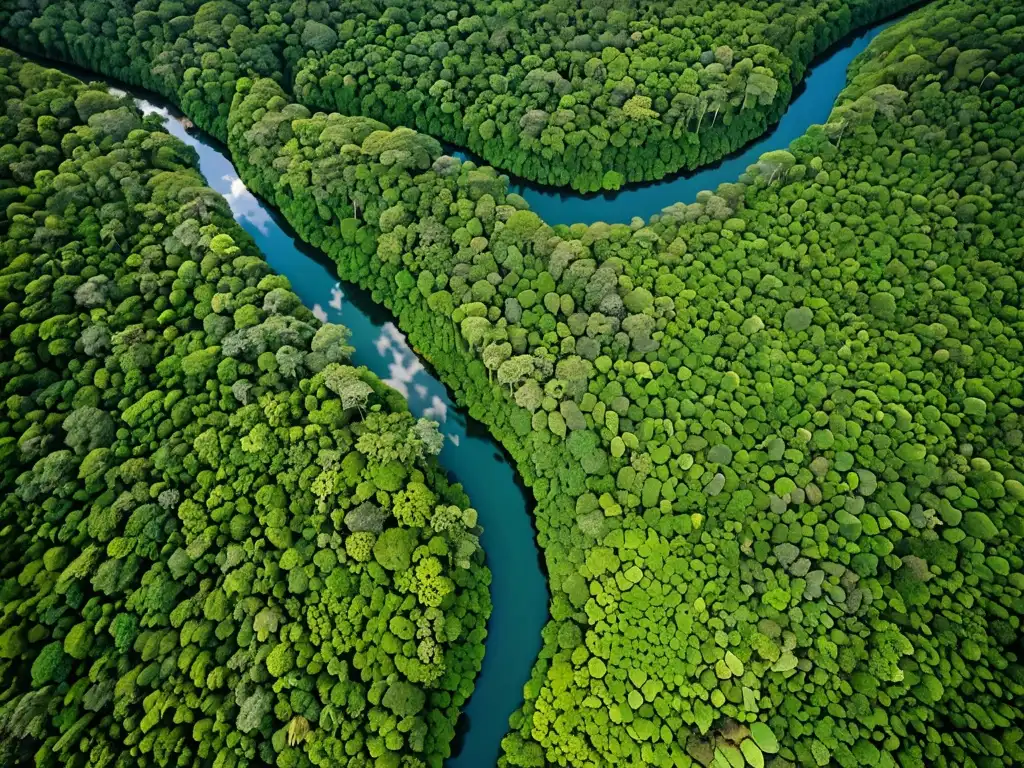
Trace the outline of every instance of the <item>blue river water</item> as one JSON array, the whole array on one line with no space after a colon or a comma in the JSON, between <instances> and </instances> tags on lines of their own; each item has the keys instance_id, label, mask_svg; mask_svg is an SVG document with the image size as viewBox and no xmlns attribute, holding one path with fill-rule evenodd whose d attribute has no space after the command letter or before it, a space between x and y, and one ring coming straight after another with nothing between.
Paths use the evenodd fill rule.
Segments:
<instances>
[{"instance_id":1,"label":"blue river water","mask_svg":"<svg viewBox=\"0 0 1024 768\"><path fill-rule=\"evenodd\" d=\"M847 68L878 34L901 18L903 13L843 39L810 68L781 120L766 134L718 162L696 171L679 173L656 182L628 186L614 192L582 194L538 185L511 176L511 190L523 196L533 210L550 225L599 222L628 223L635 217L647 219L677 202L691 203L702 190L714 190L720 183L733 182L765 152L787 148L792 141L802 136L811 125L825 123L839 94L845 86ZM464 160L471 159L478 164L485 164L482 160L462 150L446 147L451 154Z\"/></svg>"},{"instance_id":2,"label":"blue river water","mask_svg":"<svg viewBox=\"0 0 1024 768\"><path fill-rule=\"evenodd\" d=\"M491 595L494 608L488 626L485 660L472 697L464 708L454 746L456 754L445 762L446 768L487 768L496 764L509 717L522 702L524 686L541 647L541 630L547 618L548 593L526 494L506 456L484 428L455 404L444 386L413 351L387 311L357 287L340 283L327 259L298 240L280 217L246 189L222 146L196 131L185 131L179 111L144 94L134 93L141 110L161 116L168 131L198 151L201 171L210 186L225 197L237 221L252 236L275 271L288 277L296 294L320 319L349 326L356 351L352 362L366 366L406 396L412 413L436 420L447 440L439 458L451 478L464 485L484 528L482 542L492 574ZM825 122L845 81L848 64L883 30L894 22L890 19L842 41L811 69L784 117L768 134L722 161L699 171L606 194L582 195L543 188L513 179L512 186L547 223L628 222L636 216L646 219L677 202L693 202L698 192L735 179L764 152L786 147L812 124ZM96 78L75 68L55 65L84 80ZM467 153L452 149L450 153L467 160Z\"/></svg>"}]
</instances>

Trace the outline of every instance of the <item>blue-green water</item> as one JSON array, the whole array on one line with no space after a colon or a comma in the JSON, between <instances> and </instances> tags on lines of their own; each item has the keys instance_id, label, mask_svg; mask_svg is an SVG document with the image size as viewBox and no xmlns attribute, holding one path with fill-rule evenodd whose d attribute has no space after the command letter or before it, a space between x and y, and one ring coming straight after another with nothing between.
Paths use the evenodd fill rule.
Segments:
<instances>
[{"instance_id":1,"label":"blue-green water","mask_svg":"<svg viewBox=\"0 0 1024 768\"><path fill-rule=\"evenodd\" d=\"M492 574L491 595L494 608L488 626L485 657L475 692L459 720L458 754L446 762L447 768L478 768L495 765L508 718L523 700L523 687L541 647L541 630L547 618L548 594L526 497L505 454L482 426L454 404L447 390L417 357L387 311L354 286L340 284L328 262L302 244L268 207L246 189L225 153L225 149L197 133L186 132L179 121L180 113L137 97L141 110L163 116L167 130L198 151L201 170L210 186L225 197L237 221L252 236L275 271L288 277L296 294L320 319L349 326L355 351L353 362L373 370L381 379L406 395L412 413L438 421L447 441L438 459L452 478L462 484L478 513L484 531L481 542Z\"/></svg>"},{"instance_id":2,"label":"blue-green water","mask_svg":"<svg viewBox=\"0 0 1024 768\"><path fill-rule=\"evenodd\" d=\"M447 442L439 458L449 475L465 487L485 529L482 542L492 574L491 594L494 607L488 626L485 657L475 692L462 714L454 756L446 761L446 768L486 768L496 763L509 716L522 702L524 685L540 649L540 632L547 618L548 592L525 495L507 458L483 427L455 405L446 389L415 354L387 311L354 286L340 284L325 257L303 245L272 210L246 190L226 154L226 149L197 132L186 132L175 109L136 94L140 108L163 117L167 130L198 151L201 171L211 186L226 198L236 219L255 240L274 270L288 277L300 299L323 320L347 325L353 332L354 364L364 365L405 395L414 414L438 420ZM891 24L890 20L844 40L813 68L782 120L769 134L717 164L697 172L604 195L576 195L515 181L513 186L549 224L600 221L627 222L636 216L646 218L677 202L692 202L698 192L735 179L764 152L785 147L813 124L824 122L844 85L847 66L877 34ZM91 74L63 67L80 79L94 79Z\"/></svg>"},{"instance_id":3,"label":"blue-green water","mask_svg":"<svg viewBox=\"0 0 1024 768\"><path fill-rule=\"evenodd\" d=\"M523 196L533 210L550 225L599 222L628 223L635 217L648 219L674 203L692 203L700 191L713 190L722 182L733 182L765 152L787 148L792 141L802 136L811 125L825 123L839 94L846 85L846 71L852 61L878 34L897 21L895 17L843 39L809 70L783 117L768 133L717 163L696 171L677 174L660 181L625 187L617 192L581 194L538 185L512 177L511 190ZM451 154L462 159L471 159L480 164L484 162L464 151L448 147Z\"/></svg>"}]
</instances>

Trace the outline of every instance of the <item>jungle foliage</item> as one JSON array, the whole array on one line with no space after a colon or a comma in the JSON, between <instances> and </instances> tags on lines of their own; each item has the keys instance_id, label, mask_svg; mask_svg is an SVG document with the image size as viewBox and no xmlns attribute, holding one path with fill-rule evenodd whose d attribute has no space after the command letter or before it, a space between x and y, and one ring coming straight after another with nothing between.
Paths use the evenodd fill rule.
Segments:
<instances>
[{"instance_id":1,"label":"jungle foliage","mask_svg":"<svg viewBox=\"0 0 1024 768\"><path fill-rule=\"evenodd\" d=\"M1023 240L1024 15L1019 8L968 0L940 0L879 37L853 68L851 82L829 120L783 151L766 154L739 179L644 223L549 228L494 170L442 156L437 140L366 117L310 113L271 78L238 77L237 57L275 52L272 34L225 54L223 44L242 16L206 14L198 25L184 5L167 0L140 22L109 6L53 4L33 21L34 5L0 19L19 43L136 79L172 97L228 142L245 181L280 208L303 237L332 256L344 277L373 289L449 383L510 450L537 499L536 517L554 594L542 652L504 745L503 766L640 764L658 766L1013 766L1023 763L1021 646L1024 461ZM181 32L170 45L155 33L166 23ZM134 60L156 62L151 76L135 69ZM310 47L332 39L314 26ZM137 22L154 38L138 42ZM407 689L381 698L387 708Z\"/></svg>"},{"instance_id":2,"label":"jungle foliage","mask_svg":"<svg viewBox=\"0 0 1024 768\"><path fill-rule=\"evenodd\" d=\"M408 126L474 151L492 164L530 180L587 191L610 189L712 162L752 140L780 118L811 60L849 32L907 7L909 0L798 0L794 2L687 0L624 4L601 0L577 3L566 0L483 0L470 5L419 0L404 3L248 0L138 0L132 3L8 1L0 5L0 28L5 41L23 50L35 50L154 90L174 100L200 125L222 139L235 82L240 76L271 77L306 105Z\"/></svg>"},{"instance_id":3,"label":"jungle foliage","mask_svg":"<svg viewBox=\"0 0 1024 768\"><path fill-rule=\"evenodd\" d=\"M1021 648L1024 457L1023 240L1024 13L972 0L944 0L880 36L852 70L853 78L827 124L813 127L787 151L767 153L739 179L644 222L548 227L494 170L440 155L434 139L365 118L309 112L269 79L242 79L229 116L229 142L236 164L251 187L276 204L302 236L334 258L342 276L374 290L459 395L507 446L537 498L536 515L553 594L543 650L504 745L503 766L691 765L1000 766L1021 765L1024 682Z\"/></svg>"},{"instance_id":4,"label":"jungle foliage","mask_svg":"<svg viewBox=\"0 0 1024 768\"><path fill-rule=\"evenodd\" d=\"M365 369L350 366L347 328L320 323L265 261L194 167L195 153L138 112L131 101L0 50L0 520L0 764L54 766L260 765L440 768L480 666L490 601L475 512L458 485L449 485L434 459L442 440L435 423L412 418L401 396Z\"/></svg>"}]
</instances>

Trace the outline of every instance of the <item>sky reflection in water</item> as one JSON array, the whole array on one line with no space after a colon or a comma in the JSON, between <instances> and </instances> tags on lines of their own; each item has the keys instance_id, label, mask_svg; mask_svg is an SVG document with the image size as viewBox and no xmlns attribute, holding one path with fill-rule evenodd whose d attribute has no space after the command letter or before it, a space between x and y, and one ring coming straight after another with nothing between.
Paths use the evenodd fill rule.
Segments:
<instances>
[{"instance_id":1,"label":"sky reflection in water","mask_svg":"<svg viewBox=\"0 0 1024 768\"><path fill-rule=\"evenodd\" d=\"M321 321L343 324L352 331L353 365L364 365L406 397L412 414L436 420L447 440L438 458L453 480L461 483L477 509L484 529L482 543L492 574L490 589L494 609L489 620L485 656L474 694L463 710L453 748L459 753L445 760L445 768L478 768L496 765L509 714L522 702L522 687L540 650L540 631L547 618L548 593L525 495L508 460L485 430L454 404L446 388L428 370L393 321L392 315L357 287L340 285L334 265L295 239L278 216L247 189L227 157L225 149L197 131L187 133L177 112L138 98L141 111L161 117L164 129L198 151L200 170L212 188L224 196L234 217L260 248L272 270L289 278L293 290Z\"/></svg>"},{"instance_id":2,"label":"sky reflection in water","mask_svg":"<svg viewBox=\"0 0 1024 768\"><path fill-rule=\"evenodd\" d=\"M447 390L429 373L384 309L374 304L362 291L341 287L334 269L296 241L242 183L223 150L204 136L186 132L176 113L143 99L136 100L143 113L159 115L166 130L199 152L200 169L210 186L224 196L234 217L256 242L273 270L288 277L296 294L320 320L348 325L356 349L351 363L366 366L407 398L412 414L437 420L448 440L438 459L454 478L462 483L480 513L484 531L482 542L493 576L491 591L494 609L489 622L485 657L475 692L464 708L455 745L460 753L445 761L445 768L485 768L496 764L509 715L522 701L523 685L540 650L540 630L547 618L548 595L524 495L507 460L490 437L450 400ZM721 181L733 181L762 152L787 145L812 123L824 121L845 81L846 66L889 21L849 39L811 71L802 92L774 131L713 168L609 195L585 197L564 195L557 190L512 185L549 224L597 221L628 221L634 215L647 217L678 201L690 202L699 190L715 188Z\"/></svg>"},{"instance_id":3,"label":"sky reflection in water","mask_svg":"<svg viewBox=\"0 0 1024 768\"><path fill-rule=\"evenodd\" d=\"M384 361L384 365L362 360L354 360L377 372L381 379L404 396L414 414L437 421L450 444L456 447L460 444L460 433L465 426L456 424L454 430L445 428L451 406L451 402L438 391L438 383L427 371L403 334L392 321L387 321L374 328L376 335L368 345L365 334L359 333L356 357L362 357L372 348ZM271 215L258 198L250 192L229 163L222 161L223 168L207 167L217 162L204 153L202 169L212 187L225 198L235 219L266 248L268 238L271 245L285 234L275 227ZM321 279L311 283L318 284L315 295L300 285L292 286L320 321L347 325L355 332L363 330L346 311L345 292L339 281L327 282ZM188 133L178 118L168 109L142 99L135 100L144 115L158 115L168 131L198 150L196 137ZM287 274L295 281L294 271L274 262L287 250L277 247L266 252L270 264L280 273ZM125 96L125 91L111 87L111 92Z\"/></svg>"}]
</instances>

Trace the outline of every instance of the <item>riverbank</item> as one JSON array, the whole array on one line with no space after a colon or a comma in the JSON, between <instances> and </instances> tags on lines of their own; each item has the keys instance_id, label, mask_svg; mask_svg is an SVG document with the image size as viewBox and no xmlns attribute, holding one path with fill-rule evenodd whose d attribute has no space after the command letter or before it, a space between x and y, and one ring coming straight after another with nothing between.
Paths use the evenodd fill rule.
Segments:
<instances>
[{"instance_id":1,"label":"riverbank","mask_svg":"<svg viewBox=\"0 0 1024 768\"><path fill-rule=\"evenodd\" d=\"M604 222L609 223L628 223L636 217L646 221L669 206L694 202L701 191L714 191L720 184L735 182L763 153L786 148L813 124L824 124L847 81L846 74L848 68L876 37L926 3L915 3L895 15L847 35L814 60L780 120L759 137L718 161L695 171L683 171L657 181L625 185L617 191L584 194L534 183L510 175L510 191L519 194L549 225ZM446 145L445 150L456 157L485 165L486 161L461 148Z\"/></svg>"},{"instance_id":2,"label":"riverbank","mask_svg":"<svg viewBox=\"0 0 1024 768\"><path fill-rule=\"evenodd\" d=\"M476 508L484 531L481 541L491 573L492 612L487 627L486 653L474 693L462 711L447 768L472 768L496 763L509 716L522 703L522 690L541 647L540 631L548 619L547 580L531 512L532 498L518 477L509 457L483 426L460 408L426 362L413 351L388 311L357 286L340 283L326 257L298 240L278 213L247 190L226 153L227 148L198 129L186 129L178 109L121 83L110 83L112 88L132 94L143 113L159 115L167 131L194 149L199 155L199 168L210 186L226 199L236 220L258 245L274 271L289 278L293 292L322 320L342 324L351 329L354 345L353 364L364 365L405 396L414 415L437 420L446 443L438 458L452 480L460 483ZM106 80L98 76L54 61L41 62L84 80Z\"/></svg>"},{"instance_id":3,"label":"riverbank","mask_svg":"<svg viewBox=\"0 0 1024 768\"><path fill-rule=\"evenodd\" d=\"M167 130L198 151L201 171L212 187L226 198L236 218L259 245L274 270L289 277L296 294L322 319L350 326L357 348L354 363L365 365L406 395L412 412L440 421L447 444L438 459L456 481L461 482L480 512L485 532L482 542L492 574L492 610L483 665L475 693L464 710L448 768L471 768L495 763L509 716L522 701L522 690L540 650L540 631L548 617L548 594L542 554L536 547L536 531L527 503L528 496L507 457L481 425L459 409L445 387L411 348L390 314L362 288L337 282L334 267L323 254L300 242L274 208L255 197L241 181L224 145L195 128L187 131L180 112L169 103L132 90L143 109L160 115ZM814 121L824 121L845 81L845 68L868 43L896 20L886 21L843 42L809 72L802 91L775 130L731 158L698 172L660 183L628 187L612 195L577 195L521 184L513 187L548 224L598 221L627 221L637 214L647 218L670 204L693 199L698 192L734 180L765 150L787 145ZM93 73L52 62L46 62L85 79L97 79Z\"/></svg>"}]
</instances>

